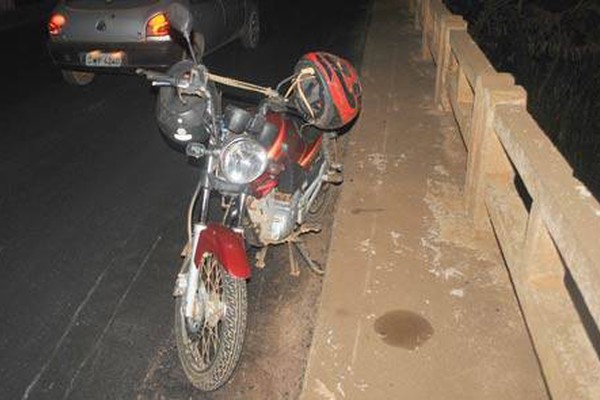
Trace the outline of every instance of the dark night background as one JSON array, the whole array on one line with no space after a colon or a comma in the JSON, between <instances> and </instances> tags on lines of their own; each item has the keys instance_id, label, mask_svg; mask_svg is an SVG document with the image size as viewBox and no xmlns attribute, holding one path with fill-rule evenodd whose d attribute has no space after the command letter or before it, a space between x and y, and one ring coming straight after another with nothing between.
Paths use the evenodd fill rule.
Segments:
<instances>
[{"instance_id":1,"label":"dark night background","mask_svg":"<svg viewBox=\"0 0 600 400\"><path fill-rule=\"evenodd\" d=\"M464 17L469 22L469 32L498 71L513 73L518 84L524 86L527 91L529 111L572 166L576 177L586 184L596 198L600 198L600 93L600 1L596 0L444 0L451 11Z\"/></svg>"}]
</instances>

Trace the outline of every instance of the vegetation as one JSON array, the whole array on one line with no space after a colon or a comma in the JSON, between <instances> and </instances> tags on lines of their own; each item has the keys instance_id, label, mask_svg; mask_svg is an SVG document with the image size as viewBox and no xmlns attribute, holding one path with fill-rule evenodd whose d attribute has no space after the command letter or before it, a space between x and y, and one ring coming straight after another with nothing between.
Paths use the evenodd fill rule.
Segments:
<instances>
[{"instance_id":1,"label":"vegetation","mask_svg":"<svg viewBox=\"0 0 600 400\"><path fill-rule=\"evenodd\" d=\"M525 87L528 93L528 106L531 113L572 166L577 175L600 200L600 0L445 0L449 8L455 13L463 15L469 23L469 31L498 71L509 72L515 76L517 83Z\"/></svg>"}]
</instances>

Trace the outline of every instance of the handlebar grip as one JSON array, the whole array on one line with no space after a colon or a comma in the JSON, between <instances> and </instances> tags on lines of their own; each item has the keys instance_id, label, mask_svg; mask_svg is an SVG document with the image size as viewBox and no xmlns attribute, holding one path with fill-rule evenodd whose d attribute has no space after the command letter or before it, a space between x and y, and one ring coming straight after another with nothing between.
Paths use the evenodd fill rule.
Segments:
<instances>
[{"instance_id":1,"label":"handlebar grip","mask_svg":"<svg viewBox=\"0 0 600 400\"><path fill-rule=\"evenodd\" d=\"M160 72L150 70L140 69L136 69L136 73L140 75L145 75L146 79L153 82L153 86L177 86L178 80L171 76L167 74Z\"/></svg>"},{"instance_id":2,"label":"handlebar grip","mask_svg":"<svg viewBox=\"0 0 600 400\"><path fill-rule=\"evenodd\" d=\"M147 71L145 74L147 79L153 81L169 81L174 79L170 76L166 74L154 71Z\"/></svg>"},{"instance_id":3,"label":"handlebar grip","mask_svg":"<svg viewBox=\"0 0 600 400\"><path fill-rule=\"evenodd\" d=\"M171 87L176 86L174 83L160 80L153 80L150 84L154 87Z\"/></svg>"}]
</instances>

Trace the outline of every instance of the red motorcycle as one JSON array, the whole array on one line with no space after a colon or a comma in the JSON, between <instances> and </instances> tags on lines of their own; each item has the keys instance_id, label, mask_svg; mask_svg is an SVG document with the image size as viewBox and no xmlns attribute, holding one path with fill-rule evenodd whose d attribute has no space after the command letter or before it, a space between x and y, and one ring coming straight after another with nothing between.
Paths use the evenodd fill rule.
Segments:
<instances>
[{"instance_id":1,"label":"red motorcycle","mask_svg":"<svg viewBox=\"0 0 600 400\"><path fill-rule=\"evenodd\" d=\"M227 382L238 362L244 339L247 311L246 281L251 274L249 249L256 248L256 265L262 268L268 246L285 243L296 248L311 270L318 274L325 272L313 261L299 239L301 234L319 230L318 217L332 199L331 185L342 182L341 167L335 157L336 131L355 118L361 107L361 86L355 69L345 60L325 52L315 52L304 55L297 64L293 75L281 82L275 90L211 74L197 61L190 41L192 21L188 9L175 3L169 10L169 22L187 41L191 59L177 63L165 74L143 70L138 71L159 87L156 114L161 131L173 147L183 152L201 167L202 174L188 209L188 244L182 254L185 258L175 284L175 331L179 356L185 373L194 386L203 391L215 390ZM221 110L221 97L215 82L265 94L255 113L232 105ZM216 202L220 207L208 207Z\"/></svg>"}]
</instances>

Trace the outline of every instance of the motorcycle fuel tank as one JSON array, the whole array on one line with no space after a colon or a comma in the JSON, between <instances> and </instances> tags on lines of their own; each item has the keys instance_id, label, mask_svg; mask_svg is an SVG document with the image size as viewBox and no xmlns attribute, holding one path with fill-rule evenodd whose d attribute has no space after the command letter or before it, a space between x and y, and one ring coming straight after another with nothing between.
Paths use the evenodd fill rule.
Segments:
<instances>
[{"instance_id":1,"label":"motorcycle fuel tank","mask_svg":"<svg viewBox=\"0 0 600 400\"><path fill-rule=\"evenodd\" d=\"M268 149L268 154L269 158L275 161L287 163L296 163L304 168L308 168L310 164L314 159L320 148L322 137L322 132L318 131L314 128L307 126L302 127L299 120L282 113L270 113L266 115L267 122L273 124L277 129L277 133L272 144Z\"/></svg>"}]
</instances>

